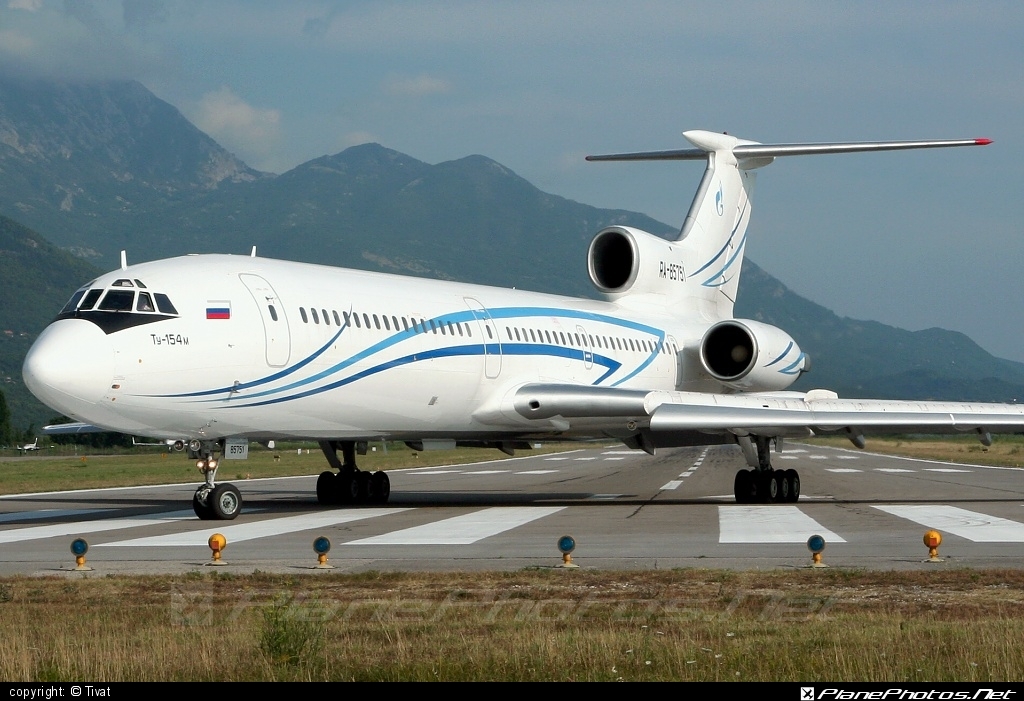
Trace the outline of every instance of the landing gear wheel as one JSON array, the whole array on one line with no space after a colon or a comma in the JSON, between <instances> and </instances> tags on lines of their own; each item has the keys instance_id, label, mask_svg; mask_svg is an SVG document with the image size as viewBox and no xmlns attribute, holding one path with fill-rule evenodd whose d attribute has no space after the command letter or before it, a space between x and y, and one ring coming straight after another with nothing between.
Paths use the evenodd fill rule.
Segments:
<instances>
[{"instance_id":1,"label":"landing gear wheel","mask_svg":"<svg viewBox=\"0 0 1024 701\"><path fill-rule=\"evenodd\" d=\"M369 503L371 495L370 489L371 477L369 472L357 472L353 477L353 491L355 504L364 504Z\"/></svg>"},{"instance_id":2,"label":"landing gear wheel","mask_svg":"<svg viewBox=\"0 0 1024 701\"><path fill-rule=\"evenodd\" d=\"M195 513L200 520L212 520L214 516L213 512L209 505L209 497L213 490L201 486L194 494L192 502L192 506Z\"/></svg>"},{"instance_id":3,"label":"landing gear wheel","mask_svg":"<svg viewBox=\"0 0 1024 701\"><path fill-rule=\"evenodd\" d=\"M763 495L765 503L775 503L779 498L779 490L778 479L774 472L768 472L761 476L762 482L764 486L763 491Z\"/></svg>"},{"instance_id":4,"label":"landing gear wheel","mask_svg":"<svg viewBox=\"0 0 1024 701\"><path fill-rule=\"evenodd\" d=\"M224 483L216 486L210 494L207 501L215 519L222 520L233 520L240 514L242 505L242 499L239 490L233 485Z\"/></svg>"},{"instance_id":5,"label":"landing gear wheel","mask_svg":"<svg viewBox=\"0 0 1024 701\"><path fill-rule=\"evenodd\" d=\"M789 499L790 503L796 503L799 499L801 488L799 473L795 470L791 469L786 471L787 480L790 482Z\"/></svg>"},{"instance_id":6,"label":"landing gear wheel","mask_svg":"<svg viewBox=\"0 0 1024 701\"><path fill-rule=\"evenodd\" d=\"M371 503L384 504L388 502L391 489L390 480L386 472L379 471L372 474L370 483L372 498Z\"/></svg>"},{"instance_id":7,"label":"landing gear wheel","mask_svg":"<svg viewBox=\"0 0 1024 701\"><path fill-rule=\"evenodd\" d=\"M346 474L342 473L337 475L335 479L337 499L336 503L345 504L357 503L359 493L357 482L355 478L358 473L350 474Z\"/></svg>"},{"instance_id":8,"label":"landing gear wheel","mask_svg":"<svg viewBox=\"0 0 1024 701\"><path fill-rule=\"evenodd\" d=\"M779 471L775 473L778 483L778 500L782 503L786 503L790 502L791 482L787 471Z\"/></svg>"},{"instance_id":9,"label":"landing gear wheel","mask_svg":"<svg viewBox=\"0 0 1024 701\"><path fill-rule=\"evenodd\" d=\"M338 476L334 473L330 471L324 471L318 476L316 487L316 491L318 502L322 505L332 505L338 503L338 496L337 492Z\"/></svg>"},{"instance_id":10,"label":"landing gear wheel","mask_svg":"<svg viewBox=\"0 0 1024 701\"><path fill-rule=\"evenodd\" d=\"M748 503L751 489L751 474L747 469L743 469L736 472L734 483L734 495L735 499L738 504Z\"/></svg>"}]
</instances>

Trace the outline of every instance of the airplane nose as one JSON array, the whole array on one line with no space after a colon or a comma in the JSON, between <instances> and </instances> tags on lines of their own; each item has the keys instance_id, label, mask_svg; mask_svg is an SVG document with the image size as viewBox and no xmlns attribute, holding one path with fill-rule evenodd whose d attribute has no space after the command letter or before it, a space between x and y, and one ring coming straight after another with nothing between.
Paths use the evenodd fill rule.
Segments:
<instances>
[{"instance_id":1,"label":"airplane nose","mask_svg":"<svg viewBox=\"0 0 1024 701\"><path fill-rule=\"evenodd\" d=\"M101 401L110 386L114 373L114 351L108 337L97 325L82 319L62 319L54 322L40 334L26 356L22 369L25 385L38 399L51 408L73 418L81 418L91 408Z\"/></svg>"}]
</instances>

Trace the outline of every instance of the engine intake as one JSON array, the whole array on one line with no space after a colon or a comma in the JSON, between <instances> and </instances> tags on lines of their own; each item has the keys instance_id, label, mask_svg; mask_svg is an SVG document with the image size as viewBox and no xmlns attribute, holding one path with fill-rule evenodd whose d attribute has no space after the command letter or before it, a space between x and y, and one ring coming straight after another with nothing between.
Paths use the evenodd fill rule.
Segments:
<instances>
[{"instance_id":1,"label":"engine intake","mask_svg":"<svg viewBox=\"0 0 1024 701\"><path fill-rule=\"evenodd\" d=\"M787 333L773 326L750 320L733 319L719 322L708 329L700 343L700 356L703 367L711 376L730 387L746 391L774 391L784 389L790 385L804 372L810 369L810 359Z\"/></svg>"}]
</instances>

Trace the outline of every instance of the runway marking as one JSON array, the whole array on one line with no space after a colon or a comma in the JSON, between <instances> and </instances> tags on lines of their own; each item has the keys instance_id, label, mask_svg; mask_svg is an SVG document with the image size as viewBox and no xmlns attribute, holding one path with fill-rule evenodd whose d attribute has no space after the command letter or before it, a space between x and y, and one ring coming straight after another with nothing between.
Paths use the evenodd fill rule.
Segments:
<instances>
[{"instance_id":1,"label":"runway marking","mask_svg":"<svg viewBox=\"0 0 1024 701\"><path fill-rule=\"evenodd\" d=\"M949 468L924 468L925 471L935 472L942 473L971 473L972 470Z\"/></svg>"},{"instance_id":2,"label":"runway marking","mask_svg":"<svg viewBox=\"0 0 1024 701\"><path fill-rule=\"evenodd\" d=\"M636 455L638 451L628 450L609 450L611 451L606 451L601 454L603 455Z\"/></svg>"},{"instance_id":3,"label":"runway marking","mask_svg":"<svg viewBox=\"0 0 1024 701\"><path fill-rule=\"evenodd\" d=\"M1024 524L1014 521L946 505L875 505L873 508L942 532L948 532L974 542L1002 542L1019 543L1024 542Z\"/></svg>"},{"instance_id":4,"label":"runway marking","mask_svg":"<svg viewBox=\"0 0 1024 701\"><path fill-rule=\"evenodd\" d=\"M801 454L809 452L805 449L796 448L794 449L787 448L785 451L786 453L795 454Z\"/></svg>"},{"instance_id":5,"label":"runway marking","mask_svg":"<svg viewBox=\"0 0 1024 701\"><path fill-rule=\"evenodd\" d=\"M896 468L875 468L875 471L879 472L888 473L914 473L917 471L908 469Z\"/></svg>"},{"instance_id":6,"label":"runway marking","mask_svg":"<svg viewBox=\"0 0 1024 701\"><path fill-rule=\"evenodd\" d=\"M837 473L859 473L863 470L853 468L826 468L826 471Z\"/></svg>"},{"instance_id":7,"label":"runway marking","mask_svg":"<svg viewBox=\"0 0 1024 701\"><path fill-rule=\"evenodd\" d=\"M595 457L577 457L579 458L574 458L575 461L592 461L598 459Z\"/></svg>"},{"instance_id":8,"label":"runway marking","mask_svg":"<svg viewBox=\"0 0 1024 701\"><path fill-rule=\"evenodd\" d=\"M345 543L344 545L467 545L529 523L562 510L568 507L494 507L436 522Z\"/></svg>"},{"instance_id":9,"label":"runway marking","mask_svg":"<svg viewBox=\"0 0 1024 701\"><path fill-rule=\"evenodd\" d=\"M719 506L720 543L805 543L810 536L816 534L822 535L828 542L847 542L842 538L802 512L799 507L775 505L765 506L741 506Z\"/></svg>"},{"instance_id":10,"label":"runway marking","mask_svg":"<svg viewBox=\"0 0 1024 701\"><path fill-rule=\"evenodd\" d=\"M607 457L603 459L606 461L619 461L625 459L621 457Z\"/></svg>"},{"instance_id":11,"label":"runway marking","mask_svg":"<svg viewBox=\"0 0 1024 701\"><path fill-rule=\"evenodd\" d=\"M682 484L682 480L672 480L661 487L661 490L673 490L678 488Z\"/></svg>"},{"instance_id":12,"label":"runway marking","mask_svg":"<svg viewBox=\"0 0 1024 701\"><path fill-rule=\"evenodd\" d=\"M462 471L456 470L417 470L414 474L423 475L432 475L453 474L457 474Z\"/></svg>"},{"instance_id":13,"label":"runway marking","mask_svg":"<svg viewBox=\"0 0 1024 701\"><path fill-rule=\"evenodd\" d=\"M510 472L510 470L481 470L477 471L467 471L462 474L468 475L484 475L501 474Z\"/></svg>"},{"instance_id":14,"label":"runway marking","mask_svg":"<svg viewBox=\"0 0 1024 701\"><path fill-rule=\"evenodd\" d=\"M661 491L677 489L682 483L682 479L691 476L702 464L707 454L709 449L706 447L690 468L679 475L679 479L670 481L661 487Z\"/></svg>"},{"instance_id":15,"label":"runway marking","mask_svg":"<svg viewBox=\"0 0 1024 701\"><path fill-rule=\"evenodd\" d=\"M837 459L844 460L857 460L861 457L857 455L841 455L836 456Z\"/></svg>"},{"instance_id":16,"label":"runway marking","mask_svg":"<svg viewBox=\"0 0 1024 701\"><path fill-rule=\"evenodd\" d=\"M187 532L145 537L100 544L95 547L141 547L200 546L206 547L211 531L215 530L225 536L229 546L234 543L357 521L393 514L409 510L404 508L380 508L378 509L358 509L311 513L288 517L269 519L248 523L225 526L213 526L208 522L197 522L195 530Z\"/></svg>"},{"instance_id":17,"label":"runway marking","mask_svg":"<svg viewBox=\"0 0 1024 701\"><path fill-rule=\"evenodd\" d=\"M548 457L550 458L545 458L546 461L562 461L569 460L569 458L561 457Z\"/></svg>"},{"instance_id":18,"label":"runway marking","mask_svg":"<svg viewBox=\"0 0 1024 701\"><path fill-rule=\"evenodd\" d=\"M774 457L776 458L774 459L790 460L795 460L799 459L795 456L791 455L778 455Z\"/></svg>"},{"instance_id":19,"label":"runway marking","mask_svg":"<svg viewBox=\"0 0 1024 701\"><path fill-rule=\"evenodd\" d=\"M808 456L810 458L808 459L817 460L823 460L828 459L828 456L824 455L816 454L817 455L812 455Z\"/></svg>"},{"instance_id":20,"label":"runway marking","mask_svg":"<svg viewBox=\"0 0 1024 701\"><path fill-rule=\"evenodd\" d=\"M46 509L42 510L19 512L0 515L0 523L53 518L60 518L66 516L80 516L92 513L102 513L116 511L116 509Z\"/></svg>"},{"instance_id":21,"label":"runway marking","mask_svg":"<svg viewBox=\"0 0 1024 701\"><path fill-rule=\"evenodd\" d=\"M551 469L537 469L539 470L520 471L514 473L521 475L539 475L555 473L559 472L559 470Z\"/></svg>"},{"instance_id":22,"label":"runway marking","mask_svg":"<svg viewBox=\"0 0 1024 701\"><path fill-rule=\"evenodd\" d=\"M195 517L194 511L190 509L154 514L147 517L129 517L73 522L0 531L0 544L23 542L33 540L73 535L80 535L122 529L141 528Z\"/></svg>"}]
</instances>

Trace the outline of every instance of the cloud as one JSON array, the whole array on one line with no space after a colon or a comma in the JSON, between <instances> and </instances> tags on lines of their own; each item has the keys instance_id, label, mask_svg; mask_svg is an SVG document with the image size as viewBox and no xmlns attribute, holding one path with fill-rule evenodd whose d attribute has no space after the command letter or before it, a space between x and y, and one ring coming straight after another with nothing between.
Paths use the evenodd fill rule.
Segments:
<instances>
[{"instance_id":1,"label":"cloud","mask_svg":"<svg viewBox=\"0 0 1024 701\"><path fill-rule=\"evenodd\" d=\"M12 9L29 11L30 12L37 12L42 8L43 0L9 0L7 4L8 8Z\"/></svg>"},{"instance_id":2,"label":"cloud","mask_svg":"<svg viewBox=\"0 0 1024 701\"><path fill-rule=\"evenodd\" d=\"M392 76L385 81L384 87L385 91L393 95L416 97L422 97L432 95L451 93L452 87L449 81L424 74L413 77Z\"/></svg>"},{"instance_id":3,"label":"cloud","mask_svg":"<svg viewBox=\"0 0 1024 701\"><path fill-rule=\"evenodd\" d=\"M265 167L264 163L278 147L281 137L281 116L279 110L254 107L235 94L230 88L225 86L216 91L207 93L197 103L190 118L201 129L229 149L256 167Z\"/></svg>"}]
</instances>

